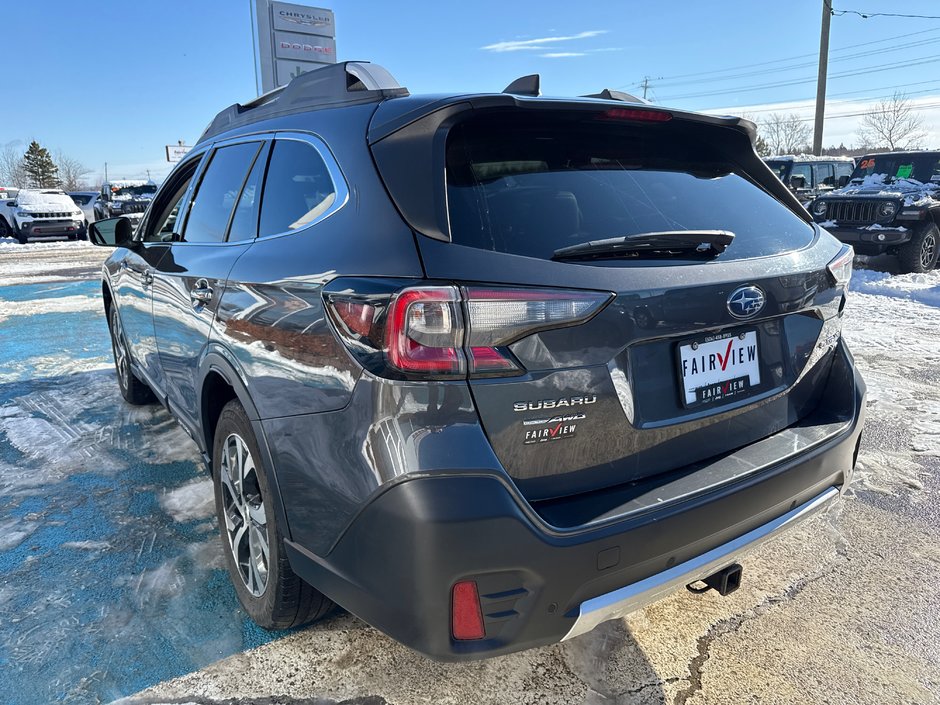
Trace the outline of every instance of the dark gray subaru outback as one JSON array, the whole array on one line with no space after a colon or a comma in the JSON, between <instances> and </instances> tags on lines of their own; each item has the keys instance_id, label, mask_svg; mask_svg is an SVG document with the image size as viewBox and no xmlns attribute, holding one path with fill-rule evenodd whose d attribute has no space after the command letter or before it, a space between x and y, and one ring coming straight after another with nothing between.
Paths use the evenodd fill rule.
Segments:
<instances>
[{"instance_id":1,"label":"dark gray subaru outback","mask_svg":"<svg viewBox=\"0 0 940 705\"><path fill-rule=\"evenodd\" d=\"M851 479L864 413L864 386L840 333L853 252L821 229L754 152L752 123L652 107L611 92L575 99L541 99L532 76L497 94L411 96L378 65L346 62L304 74L279 91L222 111L164 183L134 234L124 218L95 223L91 239L116 249L104 267L103 294L122 394L131 404L159 399L195 439L211 469L229 572L245 610L264 628L283 628L317 619L335 602L424 655L446 660L488 657L574 637L687 584L729 592L740 582L742 553L831 503Z\"/></svg>"}]
</instances>

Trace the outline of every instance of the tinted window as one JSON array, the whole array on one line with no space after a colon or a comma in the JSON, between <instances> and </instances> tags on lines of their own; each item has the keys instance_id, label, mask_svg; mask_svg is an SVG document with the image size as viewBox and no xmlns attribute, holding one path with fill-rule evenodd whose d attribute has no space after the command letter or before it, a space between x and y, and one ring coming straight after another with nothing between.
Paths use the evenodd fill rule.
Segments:
<instances>
[{"instance_id":1,"label":"tinted window","mask_svg":"<svg viewBox=\"0 0 940 705\"><path fill-rule=\"evenodd\" d=\"M736 259L796 249L811 242L813 230L794 213L735 170L712 146L716 136L709 128L676 124L639 126L577 115L537 116L479 116L450 130L447 146L447 199L453 243L548 260L556 249L594 240L651 232L697 229L718 229L734 231L736 238L721 259Z\"/></svg>"},{"instance_id":2,"label":"tinted window","mask_svg":"<svg viewBox=\"0 0 940 705\"><path fill-rule=\"evenodd\" d=\"M851 175L854 168L851 163L847 162L840 162L835 164L836 172L836 177L847 176Z\"/></svg>"},{"instance_id":3,"label":"tinted window","mask_svg":"<svg viewBox=\"0 0 940 705\"><path fill-rule=\"evenodd\" d=\"M72 195L71 198L77 205L82 206L86 205L91 201L91 196L87 195Z\"/></svg>"},{"instance_id":4,"label":"tinted window","mask_svg":"<svg viewBox=\"0 0 940 705\"><path fill-rule=\"evenodd\" d=\"M264 236L291 231L314 222L329 210L336 200L336 189L325 163L319 153L312 145L296 140L277 140L274 145L266 177L262 203L259 235Z\"/></svg>"},{"instance_id":5,"label":"tinted window","mask_svg":"<svg viewBox=\"0 0 940 705\"><path fill-rule=\"evenodd\" d=\"M238 144L220 148L214 154L196 192L185 227L182 239L187 242L215 243L223 241L228 223L248 172L260 147L259 142Z\"/></svg>"},{"instance_id":6,"label":"tinted window","mask_svg":"<svg viewBox=\"0 0 940 705\"><path fill-rule=\"evenodd\" d=\"M829 186L834 186L834 173L832 164L816 164L816 183L820 185Z\"/></svg>"},{"instance_id":7,"label":"tinted window","mask_svg":"<svg viewBox=\"0 0 940 705\"><path fill-rule=\"evenodd\" d=\"M241 192L232 220L228 236L228 241L237 241L251 239L255 237L257 233L261 187L266 160L266 151L262 150L256 158L254 164Z\"/></svg>"},{"instance_id":8,"label":"tinted window","mask_svg":"<svg viewBox=\"0 0 940 705\"><path fill-rule=\"evenodd\" d=\"M926 154L909 153L905 154L892 154L872 155L864 157L859 160L858 165L852 175L852 179L863 179L870 176L883 176L885 181L889 183L899 179L912 179L923 182L929 182L936 176L940 179L940 167L937 154Z\"/></svg>"},{"instance_id":9,"label":"tinted window","mask_svg":"<svg viewBox=\"0 0 940 705\"><path fill-rule=\"evenodd\" d=\"M175 239L176 225L182 200L201 160L201 156L194 158L177 168L158 193L151 208L146 230L142 239L148 242L170 242Z\"/></svg>"},{"instance_id":10,"label":"tinted window","mask_svg":"<svg viewBox=\"0 0 940 705\"><path fill-rule=\"evenodd\" d=\"M805 187L808 188L813 186L812 168L809 164L798 164L793 167L790 178L792 183L793 176L802 176L805 181Z\"/></svg>"}]
</instances>

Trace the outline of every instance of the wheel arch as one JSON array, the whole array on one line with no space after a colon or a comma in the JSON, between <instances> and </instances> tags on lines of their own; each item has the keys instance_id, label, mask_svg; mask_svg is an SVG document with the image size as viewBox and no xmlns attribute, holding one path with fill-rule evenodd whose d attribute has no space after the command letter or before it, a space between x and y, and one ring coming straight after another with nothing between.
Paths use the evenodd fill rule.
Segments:
<instances>
[{"instance_id":1,"label":"wheel arch","mask_svg":"<svg viewBox=\"0 0 940 705\"><path fill-rule=\"evenodd\" d=\"M236 399L240 402L248 417L262 456L262 464L273 493L278 523L285 538L291 537L282 495L273 461L259 416L243 378L232 361L227 350L214 347L206 353L200 365L200 393L199 441L203 446L204 455L211 474L215 428L220 414L226 404Z\"/></svg>"}]
</instances>

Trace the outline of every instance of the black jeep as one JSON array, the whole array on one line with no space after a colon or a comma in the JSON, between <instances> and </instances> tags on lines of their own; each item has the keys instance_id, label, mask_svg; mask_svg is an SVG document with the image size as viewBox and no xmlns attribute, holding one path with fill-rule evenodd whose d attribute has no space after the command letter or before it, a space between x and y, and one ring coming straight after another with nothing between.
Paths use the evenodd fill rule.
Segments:
<instances>
[{"instance_id":1,"label":"black jeep","mask_svg":"<svg viewBox=\"0 0 940 705\"><path fill-rule=\"evenodd\" d=\"M851 244L857 253L867 255L891 254L897 256L903 272L924 273L937 265L940 233L940 151L919 151L915 152L897 152L869 155L862 158L845 187L817 198L808 206L815 221L843 242Z\"/></svg>"}]
</instances>

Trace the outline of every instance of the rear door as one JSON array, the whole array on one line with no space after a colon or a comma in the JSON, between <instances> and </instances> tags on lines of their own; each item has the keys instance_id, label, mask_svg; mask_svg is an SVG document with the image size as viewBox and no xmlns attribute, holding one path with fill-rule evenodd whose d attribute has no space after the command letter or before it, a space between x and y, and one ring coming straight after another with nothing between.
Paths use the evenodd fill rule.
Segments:
<instances>
[{"instance_id":1,"label":"rear door","mask_svg":"<svg viewBox=\"0 0 940 705\"><path fill-rule=\"evenodd\" d=\"M835 240L814 248L816 229L761 188L736 163L736 155L719 149L725 130L654 117L648 121L620 120L618 111L595 114L522 110L472 116L449 130L446 149L446 199L450 242L424 237L417 238L429 278L463 284L470 332L496 323L502 331L522 321L547 321L544 330L520 338L486 342L511 357L524 373L470 375L470 385L483 426L500 461L531 500L618 484L688 467L697 461L727 453L790 425L815 406L824 367L807 365L836 297L825 266L840 249ZM734 240L722 254L677 251L625 252L579 258L555 255L561 249L595 241L647 233L719 230L734 233ZM563 292L606 292L611 302L586 321L574 319L575 305ZM497 285L498 292L473 290L477 284ZM537 288L533 295L520 294L512 288ZM567 324L551 325L553 315Z\"/></svg>"},{"instance_id":2,"label":"rear door","mask_svg":"<svg viewBox=\"0 0 940 705\"><path fill-rule=\"evenodd\" d=\"M258 222L258 196L267 158L268 144L263 138L255 138L218 144L207 157L184 211L180 213L180 226L168 251L155 268L153 287L153 320L161 367L165 378L168 401L179 418L193 429L197 426L199 411L196 376L200 357L205 348L229 270L255 239Z\"/></svg>"}]
</instances>

